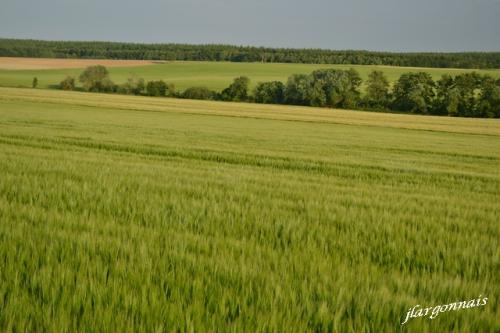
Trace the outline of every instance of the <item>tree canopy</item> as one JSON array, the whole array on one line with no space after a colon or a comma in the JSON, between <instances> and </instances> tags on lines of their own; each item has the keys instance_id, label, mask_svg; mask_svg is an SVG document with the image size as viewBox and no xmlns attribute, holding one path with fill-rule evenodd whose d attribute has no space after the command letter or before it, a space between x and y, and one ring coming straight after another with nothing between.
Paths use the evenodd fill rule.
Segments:
<instances>
[{"instance_id":1,"label":"tree canopy","mask_svg":"<svg viewBox=\"0 0 500 333\"><path fill-rule=\"evenodd\" d=\"M373 71L369 76L367 82L366 90L366 94L364 99L364 103L367 107L377 109L385 109L389 107L391 97L390 92L390 84L384 73L381 71Z\"/></svg>"},{"instance_id":2,"label":"tree canopy","mask_svg":"<svg viewBox=\"0 0 500 333\"><path fill-rule=\"evenodd\" d=\"M82 84L84 89L88 91L97 92L107 92L112 91L113 87L113 83L109 80L109 73L105 66L99 65L89 66L83 71L79 77L79 80Z\"/></svg>"},{"instance_id":3,"label":"tree canopy","mask_svg":"<svg viewBox=\"0 0 500 333\"><path fill-rule=\"evenodd\" d=\"M232 84L227 88L222 91L221 96L221 100L232 101L248 101L248 95L249 85L250 81L248 77L240 76L242 77L235 78Z\"/></svg>"},{"instance_id":4,"label":"tree canopy","mask_svg":"<svg viewBox=\"0 0 500 333\"><path fill-rule=\"evenodd\" d=\"M158 44L123 43L119 42L67 41L54 41L11 39L0 39L0 56L26 57L65 58L87 58L137 60L176 60L248 62L295 63L372 65L449 68L500 68L500 52L430 53L398 53L349 50L345 51L318 49L296 49L219 45Z\"/></svg>"},{"instance_id":5,"label":"tree canopy","mask_svg":"<svg viewBox=\"0 0 500 333\"><path fill-rule=\"evenodd\" d=\"M258 84L254 90L254 101L258 103L275 104L280 104L284 103L285 97L285 86L282 82L276 81L270 82L262 82Z\"/></svg>"},{"instance_id":6,"label":"tree canopy","mask_svg":"<svg viewBox=\"0 0 500 333\"><path fill-rule=\"evenodd\" d=\"M394 97L393 105L393 109L403 111L426 114L430 113L433 102L433 99L435 95L434 90L435 84L430 74L423 72L411 73L403 74L395 84L393 93Z\"/></svg>"}]
</instances>

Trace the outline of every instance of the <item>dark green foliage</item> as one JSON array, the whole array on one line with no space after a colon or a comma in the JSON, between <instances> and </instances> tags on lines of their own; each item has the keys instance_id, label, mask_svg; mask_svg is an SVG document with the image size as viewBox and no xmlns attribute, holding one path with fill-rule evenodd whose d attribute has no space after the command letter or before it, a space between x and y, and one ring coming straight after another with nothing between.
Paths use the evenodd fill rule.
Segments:
<instances>
[{"instance_id":1,"label":"dark green foliage","mask_svg":"<svg viewBox=\"0 0 500 333\"><path fill-rule=\"evenodd\" d=\"M61 81L59 86L61 90L65 90L70 91L75 89L75 80L73 77L69 76L62 81Z\"/></svg>"},{"instance_id":2,"label":"dark green foliage","mask_svg":"<svg viewBox=\"0 0 500 333\"><path fill-rule=\"evenodd\" d=\"M36 77L34 77L32 83L32 88L37 88L38 84L38 78Z\"/></svg>"},{"instance_id":3,"label":"dark green foliage","mask_svg":"<svg viewBox=\"0 0 500 333\"><path fill-rule=\"evenodd\" d=\"M312 80L311 76L303 74L296 74L289 77L286 85L285 96L285 100L286 104L299 105L310 105L310 95L312 84Z\"/></svg>"},{"instance_id":4,"label":"dark green foliage","mask_svg":"<svg viewBox=\"0 0 500 333\"><path fill-rule=\"evenodd\" d=\"M214 99L215 93L207 88L205 87L192 87L187 89L182 93L181 97L184 98L188 99L205 100L210 100Z\"/></svg>"},{"instance_id":5,"label":"dark green foliage","mask_svg":"<svg viewBox=\"0 0 500 333\"><path fill-rule=\"evenodd\" d=\"M118 88L118 92L120 93L132 95L141 95L144 93L145 89L146 88L144 79L141 78L131 77L127 79L127 82L122 85Z\"/></svg>"},{"instance_id":6,"label":"dark green foliage","mask_svg":"<svg viewBox=\"0 0 500 333\"><path fill-rule=\"evenodd\" d=\"M489 77L486 77L483 81L482 88L481 92L479 96L478 107L478 116L483 117L491 117L500 118L500 80L496 80L496 81Z\"/></svg>"},{"instance_id":7,"label":"dark green foliage","mask_svg":"<svg viewBox=\"0 0 500 333\"><path fill-rule=\"evenodd\" d=\"M309 100L308 105L316 107L323 107L327 105L327 97L325 93L324 88L321 82L313 80L312 78L310 87L309 88L307 92L308 102Z\"/></svg>"},{"instance_id":8,"label":"dark green foliage","mask_svg":"<svg viewBox=\"0 0 500 333\"><path fill-rule=\"evenodd\" d=\"M453 77L446 75L441 78L437 83L437 94L434 110L436 114L466 117L499 117L498 105L499 99L499 82L488 76L482 76L476 73L466 73Z\"/></svg>"},{"instance_id":9,"label":"dark green foliage","mask_svg":"<svg viewBox=\"0 0 500 333\"><path fill-rule=\"evenodd\" d=\"M362 81L358 73L353 68L347 71L331 69L327 69L325 70L317 70L312 73L312 78L311 105L316 106L325 106L343 108L354 108L357 106L360 96L359 87ZM322 89L323 95L318 91Z\"/></svg>"},{"instance_id":10,"label":"dark green foliage","mask_svg":"<svg viewBox=\"0 0 500 333\"><path fill-rule=\"evenodd\" d=\"M284 103L285 97L285 86L282 82L276 81L270 82L262 82L258 84L254 90L254 101L258 103L275 104L280 104Z\"/></svg>"},{"instance_id":11,"label":"dark green foliage","mask_svg":"<svg viewBox=\"0 0 500 333\"><path fill-rule=\"evenodd\" d=\"M394 89L394 94L393 109L400 111L424 114L430 113L433 102L435 84L430 75L424 72L417 73L413 73L403 74L396 83Z\"/></svg>"},{"instance_id":12,"label":"dark green foliage","mask_svg":"<svg viewBox=\"0 0 500 333\"><path fill-rule=\"evenodd\" d=\"M105 66L99 65L87 67L84 72L80 75L79 80L82 83L83 87L86 91L97 92L113 92L115 88L113 83L109 78L109 73Z\"/></svg>"},{"instance_id":13,"label":"dark green foliage","mask_svg":"<svg viewBox=\"0 0 500 333\"><path fill-rule=\"evenodd\" d=\"M366 107L375 109L379 109L383 110L388 108L390 104L391 98L389 89L390 85L388 80L382 71L373 71L369 76L367 81L366 92L364 99L364 103Z\"/></svg>"},{"instance_id":14,"label":"dark green foliage","mask_svg":"<svg viewBox=\"0 0 500 333\"><path fill-rule=\"evenodd\" d=\"M444 75L441 79L437 81L436 86L436 97L434 103L433 113L439 115L444 115L457 116L458 114L459 96L458 89L456 89L454 82L454 78L448 75Z\"/></svg>"},{"instance_id":15,"label":"dark green foliage","mask_svg":"<svg viewBox=\"0 0 500 333\"><path fill-rule=\"evenodd\" d=\"M285 101L287 104L300 105L305 105L321 107L328 106L328 107L353 108L357 106L360 94L358 89L362 81L358 73L354 70L343 71L343 70L326 69L324 70L318 70L309 75L300 74L291 76L288 80L285 92Z\"/></svg>"},{"instance_id":16,"label":"dark green foliage","mask_svg":"<svg viewBox=\"0 0 500 333\"><path fill-rule=\"evenodd\" d=\"M173 94L174 92L174 87L173 85L169 85L165 82L163 80L160 80L156 81L149 81L146 86L146 94L149 96L153 96L162 97Z\"/></svg>"},{"instance_id":17,"label":"dark green foliage","mask_svg":"<svg viewBox=\"0 0 500 333\"><path fill-rule=\"evenodd\" d=\"M466 74L462 74L454 78L454 84L452 87L451 91L455 91L457 96L457 115L465 117L473 117L477 112L477 101L478 103L477 95L478 89L481 89L482 83L483 78L479 74L475 73L468 73Z\"/></svg>"},{"instance_id":18,"label":"dark green foliage","mask_svg":"<svg viewBox=\"0 0 500 333\"><path fill-rule=\"evenodd\" d=\"M250 79L247 77L242 76L235 79L231 85L227 88L222 91L221 95L221 99L227 101L248 101L248 94Z\"/></svg>"},{"instance_id":19,"label":"dark green foliage","mask_svg":"<svg viewBox=\"0 0 500 333\"><path fill-rule=\"evenodd\" d=\"M140 44L136 43L53 41L8 39L0 39L0 56L64 58L134 59L151 60L184 60L207 61L256 62L291 63L308 63L399 66L451 68L500 68L500 52L437 53L400 53L361 51L338 51L319 49L288 49L253 47L243 47L227 45L197 45L175 44Z\"/></svg>"}]
</instances>

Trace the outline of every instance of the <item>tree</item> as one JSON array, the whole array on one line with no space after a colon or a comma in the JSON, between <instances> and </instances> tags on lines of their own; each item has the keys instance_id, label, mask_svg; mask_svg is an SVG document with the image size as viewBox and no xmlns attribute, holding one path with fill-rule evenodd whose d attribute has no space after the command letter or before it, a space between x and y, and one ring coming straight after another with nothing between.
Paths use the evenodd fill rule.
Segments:
<instances>
[{"instance_id":1,"label":"tree","mask_svg":"<svg viewBox=\"0 0 500 333\"><path fill-rule=\"evenodd\" d=\"M443 75L441 79L437 82L436 89L436 98L434 104L433 113L441 115L460 116L467 117L480 116L481 111L479 109L479 98L480 92L483 86L483 82L487 81L487 77L483 77L473 71L472 73L466 73L455 76L454 78L448 75Z\"/></svg>"},{"instance_id":2,"label":"tree","mask_svg":"<svg viewBox=\"0 0 500 333\"><path fill-rule=\"evenodd\" d=\"M360 99L360 95L359 88L362 84L362 80L359 74L355 69L352 68L346 71L348 78L348 88L344 95L342 103L339 107L348 108L355 108L358 106Z\"/></svg>"},{"instance_id":3,"label":"tree","mask_svg":"<svg viewBox=\"0 0 500 333\"><path fill-rule=\"evenodd\" d=\"M394 99L392 107L394 110L425 114L431 113L434 95L434 90L435 84L430 74L423 72L411 73L403 74L396 83L394 87Z\"/></svg>"},{"instance_id":4,"label":"tree","mask_svg":"<svg viewBox=\"0 0 500 333\"><path fill-rule=\"evenodd\" d=\"M119 92L126 94L135 95L140 95L144 93L145 89L145 83L144 79L135 77L129 77L125 83L119 88Z\"/></svg>"},{"instance_id":5,"label":"tree","mask_svg":"<svg viewBox=\"0 0 500 333\"><path fill-rule=\"evenodd\" d=\"M341 71L334 70L330 69L315 70L310 76L311 83L309 92L308 93L309 105L316 106L333 106L334 103L332 102L333 98L332 96L334 92L336 83L335 78L336 74L340 73Z\"/></svg>"},{"instance_id":6,"label":"tree","mask_svg":"<svg viewBox=\"0 0 500 333\"><path fill-rule=\"evenodd\" d=\"M214 92L205 87L191 87L187 89L182 93L182 97L188 99L205 100L209 100L214 99Z\"/></svg>"},{"instance_id":7,"label":"tree","mask_svg":"<svg viewBox=\"0 0 500 333\"><path fill-rule=\"evenodd\" d=\"M99 65L91 66L86 68L82 74L80 75L79 80L82 84L85 90L95 92L107 92L112 91L114 86L112 82L109 78L109 73L105 66Z\"/></svg>"},{"instance_id":8,"label":"tree","mask_svg":"<svg viewBox=\"0 0 500 333\"><path fill-rule=\"evenodd\" d=\"M295 105L310 105L310 97L309 99L312 83L311 76L303 74L294 74L288 78L285 91L285 103Z\"/></svg>"},{"instance_id":9,"label":"tree","mask_svg":"<svg viewBox=\"0 0 500 333\"><path fill-rule=\"evenodd\" d=\"M255 102L259 103L274 104L281 104L284 102L285 94L285 86L282 82L276 81L270 82L262 82L258 84L254 90L254 98Z\"/></svg>"},{"instance_id":10,"label":"tree","mask_svg":"<svg viewBox=\"0 0 500 333\"><path fill-rule=\"evenodd\" d=\"M176 94L176 89L175 84L171 83L169 84L167 84L167 96L174 97L178 96Z\"/></svg>"},{"instance_id":11,"label":"tree","mask_svg":"<svg viewBox=\"0 0 500 333\"><path fill-rule=\"evenodd\" d=\"M37 88L38 84L38 80L37 77L34 77L32 83L32 88Z\"/></svg>"},{"instance_id":12,"label":"tree","mask_svg":"<svg viewBox=\"0 0 500 333\"><path fill-rule=\"evenodd\" d=\"M167 84L162 80L157 80L159 81L149 81L146 86L146 91L147 95L152 96L166 96L168 88Z\"/></svg>"},{"instance_id":13,"label":"tree","mask_svg":"<svg viewBox=\"0 0 500 333\"><path fill-rule=\"evenodd\" d=\"M367 86L366 87L365 103L368 107L378 109L385 109L389 106L390 102L390 94L389 89L390 85L388 80L385 75L382 71L372 71L369 75L368 79L366 82Z\"/></svg>"},{"instance_id":14,"label":"tree","mask_svg":"<svg viewBox=\"0 0 500 333\"><path fill-rule=\"evenodd\" d=\"M222 91L221 96L221 100L232 101L248 101L248 93L249 85L250 81L248 77L241 76L241 77L236 78L230 86Z\"/></svg>"},{"instance_id":15,"label":"tree","mask_svg":"<svg viewBox=\"0 0 500 333\"><path fill-rule=\"evenodd\" d=\"M491 117L500 118L500 79L496 80L496 81L487 75L482 82L481 91L479 96L478 111L478 116L487 117Z\"/></svg>"},{"instance_id":16,"label":"tree","mask_svg":"<svg viewBox=\"0 0 500 333\"><path fill-rule=\"evenodd\" d=\"M400 53L357 51L344 51L309 49L284 49L219 45L151 44L104 42L50 41L30 40L0 39L0 56L29 57L116 59L190 60L252 62L270 62L281 63L286 62L367 65L379 65L425 67L460 68L500 68L500 52L450 53Z\"/></svg>"},{"instance_id":17,"label":"tree","mask_svg":"<svg viewBox=\"0 0 500 333\"><path fill-rule=\"evenodd\" d=\"M321 100L325 99L323 104L330 107L351 108L356 107L359 101L360 96L359 87L362 81L357 71L353 69L347 71L332 69L325 69L323 70L317 70L312 73L313 89L315 97L314 100L311 100L311 105L323 106ZM320 96L317 91L320 87L324 93L324 97Z\"/></svg>"},{"instance_id":18,"label":"tree","mask_svg":"<svg viewBox=\"0 0 500 333\"><path fill-rule=\"evenodd\" d=\"M73 77L69 76L67 76L64 80L60 82L60 89L70 91L75 89L75 80Z\"/></svg>"},{"instance_id":19,"label":"tree","mask_svg":"<svg viewBox=\"0 0 500 333\"><path fill-rule=\"evenodd\" d=\"M458 94L457 115L466 117L470 117L477 116L479 99L478 98L478 93L482 86L483 78L482 76L475 72L470 73L465 73L458 75L454 78L454 87Z\"/></svg>"},{"instance_id":20,"label":"tree","mask_svg":"<svg viewBox=\"0 0 500 333\"><path fill-rule=\"evenodd\" d=\"M324 107L327 103L327 97L325 93L324 88L321 82L317 81L312 81L312 85L309 88L307 92L308 105L316 107Z\"/></svg>"},{"instance_id":21,"label":"tree","mask_svg":"<svg viewBox=\"0 0 500 333\"><path fill-rule=\"evenodd\" d=\"M457 89L455 87L455 82L453 77L449 75L443 75L440 80L437 81L436 86L436 97L434 101L434 105L432 109L433 114L441 115L445 115L456 116L458 111L459 98Z\"/></svg>"}]
</instances>

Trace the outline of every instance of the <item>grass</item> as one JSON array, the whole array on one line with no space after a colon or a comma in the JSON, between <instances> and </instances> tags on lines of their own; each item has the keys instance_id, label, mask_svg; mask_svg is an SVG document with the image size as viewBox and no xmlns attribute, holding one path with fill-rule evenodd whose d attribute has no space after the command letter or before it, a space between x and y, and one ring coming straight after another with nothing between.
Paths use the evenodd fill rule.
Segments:
<instances>
[{"instance_id":1,"label":"grass","mask_svg":"<svg viewBox=\"0 0 500 333\"><path fill-rule=\"evenodd\" d=\"M210 102L41 90L0 88L0 331L289 331L386 332L498 332L500 328L497 294L499 290L500 126L499 120L432 117L278 106ZM440 314L436 319L418 318L400 326L409 308L418 305L437 305L480 297L490 297L485 307Z\"/></svg>"},{"instance_id":2,"label":"grass","mask_svg":"<svg viewBox=\"0 0 500 333\"><path fill-rule=\"evenodd\" d=\"M148 81L162 79L175 84L179 91L194 86L205 86L211 89L220 91L229 85L235 77L244 75L250 77L253 86L259 82L277 80L285 82L288 77L293 74L308 74L319 68L331 68L346 69L353 68L357 69L365 81L372 70L383 70L390 81L394 82L404 73L412 71L427 71L437 80L444 74L457 74L465 72L469 72L473 70L422 68L414 68L378 66L328 65L294 64L231 63L225 62L169 62L171 63L136 67L110 68L111 78L117 83L124 83L128 77L134 76L141 77ZM46 88L58 84L68 75L78 77L82 69L53 69L49 70L0 70L0 86L21 87L31 87L33 77L39 77L39 87ZM500 70L476 70L482 74L487 74L500 79Z\"/></svg>"}]
</instances>

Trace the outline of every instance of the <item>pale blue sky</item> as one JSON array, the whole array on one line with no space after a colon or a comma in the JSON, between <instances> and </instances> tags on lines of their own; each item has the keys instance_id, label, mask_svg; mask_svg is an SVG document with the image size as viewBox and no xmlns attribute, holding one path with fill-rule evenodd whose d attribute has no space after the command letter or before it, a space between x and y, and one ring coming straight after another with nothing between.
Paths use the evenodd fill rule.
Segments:
<instances>
[{"instance_id":1,"label":"pale blue sky","mask_svg":"<svg viewBox=\"0 0 500 333\"><path fill-rule=\"evenodd\" d=\"M211 43L284 47L314 47L334 49L359 49L397 51L500 51L500 0L287 0L84 0L0 0L0 37L47 39L54 40L98 40L148 42Z\"/></svg>"}]
</instances>

